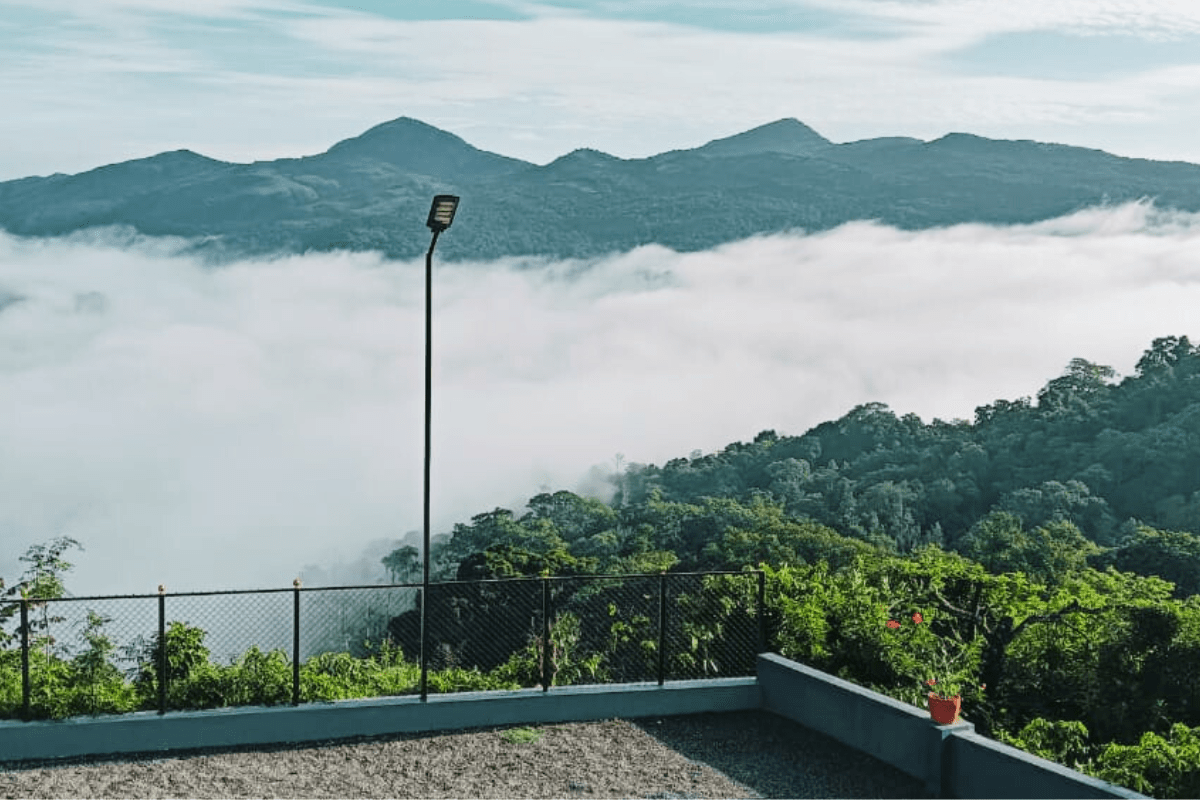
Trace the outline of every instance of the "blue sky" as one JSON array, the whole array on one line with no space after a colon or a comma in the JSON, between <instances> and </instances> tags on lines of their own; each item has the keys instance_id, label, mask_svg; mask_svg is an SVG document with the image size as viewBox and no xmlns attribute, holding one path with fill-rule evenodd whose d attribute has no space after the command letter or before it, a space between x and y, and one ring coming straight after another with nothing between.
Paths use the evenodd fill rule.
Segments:
<instances>
[{"instance_id":1,"label":"blue sky","mask_svg":"<svg viewBox=\"0 0 1200 800\"><path fill-rule=\"evenodd\" d=\"M581 146L633 158L696 145L780 118L797 117L836 142L896 134L932 139L953 131L1082 145L1130 156L1200 161L1200 4L1185 0L775 0L408 0L357 2L271 0L0 0L0 179L74 171L179 148L240 162L317 153L380 122L409 115L454 132L476 146L542 164Z\"/></svg>"}]
</instances>

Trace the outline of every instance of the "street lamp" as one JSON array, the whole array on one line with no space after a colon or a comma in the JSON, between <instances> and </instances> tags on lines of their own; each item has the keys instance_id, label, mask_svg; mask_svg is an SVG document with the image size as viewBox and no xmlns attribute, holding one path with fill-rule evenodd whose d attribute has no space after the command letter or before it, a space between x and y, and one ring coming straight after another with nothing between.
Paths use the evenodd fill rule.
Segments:
<instances>
[{"instance_id":1,"label":"street lamp","mask_svg":"<svg viewBox=\"0 0 1200 800\"><path fill-rule=\"evenodd\" d=\"M423 583L420 621L421 631L421 702L427 702L428 645L427 640L427 618L429 602L430 560L430 464L431 442L431 326L432 258L439 235L451 226L460 198L452 195L436 195L433 200L426 223L432 232L431 243L426 255L425 354L425 432L423 504L424 508L423 565Z\"/></svg>"}]
</instances>

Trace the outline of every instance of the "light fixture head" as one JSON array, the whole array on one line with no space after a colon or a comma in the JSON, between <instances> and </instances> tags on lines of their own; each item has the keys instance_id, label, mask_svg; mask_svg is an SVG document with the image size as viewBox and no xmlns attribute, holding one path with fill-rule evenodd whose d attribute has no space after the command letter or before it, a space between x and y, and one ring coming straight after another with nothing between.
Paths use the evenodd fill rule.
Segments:
<instances>
[{"instance_id":1,"label":"light fixture head","mask_svg":"<svg viewBox=\"0 0 1200 800\"><path fill-rule=\"evenodd\" d=\"M433 231L439 233L449 228L452 223L460 198L452 195L439 195L434 197L426 224Z\"/></svg>"}]
</instances>

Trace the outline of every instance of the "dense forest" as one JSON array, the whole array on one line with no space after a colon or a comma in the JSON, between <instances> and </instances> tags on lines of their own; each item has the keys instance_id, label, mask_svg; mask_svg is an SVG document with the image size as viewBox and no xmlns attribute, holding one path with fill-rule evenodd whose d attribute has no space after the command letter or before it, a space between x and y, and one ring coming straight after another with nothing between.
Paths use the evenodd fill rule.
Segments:
<instances>
[{"instance_id":1,"label":"dense forest","mask_svg":"<svg viewBox=\"0 0 1200 800\"><path fill-rule=\"evenodd\" d=\"M1000 400L975 410L975 420L924 423L915 414L897 418L884 404L864 404L795 438L764 430L750 443L734 443L715 454L673 459L662 466L631 464L615 477L618 492L611 504L561 491L532 497L522 517L502 507L476 516L433 542L434 580L535 575L548 568L555 574L739 569L762 561L778 565L870 549L902 555L930 543L979 561L994 574L1022 571L1032 578L1051 582L1083 566L1157 576L1174 583L1176 599L1200 593L1200 349L1183 336L1156 339L1136 364L1136 374L1117 382L1113 369L1078 358L1039 391L1036 399ZM416 568L417 551L404 547L384 559L395 578Z\"/></svg>"}]
</instances>

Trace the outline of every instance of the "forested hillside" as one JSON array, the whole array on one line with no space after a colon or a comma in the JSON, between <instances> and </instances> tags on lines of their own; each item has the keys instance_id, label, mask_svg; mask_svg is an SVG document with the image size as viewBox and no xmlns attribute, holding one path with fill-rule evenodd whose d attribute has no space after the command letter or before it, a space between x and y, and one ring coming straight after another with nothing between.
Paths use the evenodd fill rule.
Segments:
<instances>
[{"instance_id":1,"label":"forested hillside","mask_svg":"<svg viewBox=\"0 0 1200 800\"><path fill-rule=\"evenodd\" d=\"M762 560L779 565L826 555L834 561L865 548L899 555L931 542L979 561L996 574L1018 570L1051 583L1073 569L1090 566L1158 576L1176 583L1176 598L1200 593L1200 349L1183 336L1156 339L1138 362L1135 374L1117 382L1113 369L1077 358L1032 399L1002 400L977 408L974 421L923 422L915 414L897 418L884 404L865 404L798 437L763 431L750 443L733 443L718 453L673 459L662 466L632 464L617 477L618 493L611 505L562 491L533 498L520 519L504 508L481 514L434 543L435 576L445 579L525 574L630 571L738 569Z\"/></svg>"},{"instance_id":2,"label":"forested hillside","mask_svg":"<svg viewBox=\"0 0 1200 800\"><path fill-rule=\"evenodd\" d=\"M866 404L794 438L767 431L712 455L673 459L661 467L633 464L614 478L619 487L612 505L563 491L535 496L522 517L498 507L434 541L435 580L670 571L765 569L768 647L777 653L920 706L928 677L981 689L964 693L963 714L982 734L1156 797L1195 797L1200 788L1200 462L1200 349L1183 336L1157 339L1138 361L1136 374L1118 381L1113 369L1078 358L1036 396L978 407L974 422L897 418L884 404ZM574 674L594 664L569 658L610 648L612 663L627 666L640 658L636 639L649 635L648 621L618 593L609 594L611 619L590 612L565 593L556 601L555 640L564 654L557 666ZM742 659L727 636L755 615L747 584L720 579L698 600L707 622L691 629L690 652L677 659L715 674ZM472 588L447 586L455 620L440 648L469 664L494 642L512 609ZM385 557L393 579L419 580L415 547ZM407 653L416 647L417 611L393 619L388 629ZM915 637L895 635L891 624L908 616L926 623ZM741 598L731 604L716 588L721 583Z\"/></svg>"},{"instance_id":3,"label":"forested hillside","mask_svg":"<svg viewBox=\"0 0 1200 800\"><path fill-rule=\"evenodd\" d=\"M106 226L151 236L178 236L189 240L187 248L217 262L317 251L377 251L393 259L419 258L429 244L424 222L432 195L446 192L463 197L453 233L440 248L443 259L490 260L511 256L592 258L656 243L679 252L697 252L759 234L830 230L853 220L871 220L911 231L973 222L1004 225L1038 222L1087 209L1151 199L1160 209L1200 210L1200 165L1124 158L1091 149L1025 141L1003 141L956 132L930 142L893 136L835 145L796 119L784 119L701 147L626 160L593 150L578 149L542 166L479 150L456 136L411 118L399 118L337 144L321 155L242 164L222 162L183 149L101 167L88 172L0 182L0 227L13 235L43 237Z\"/></svg>"}]
</instances>

